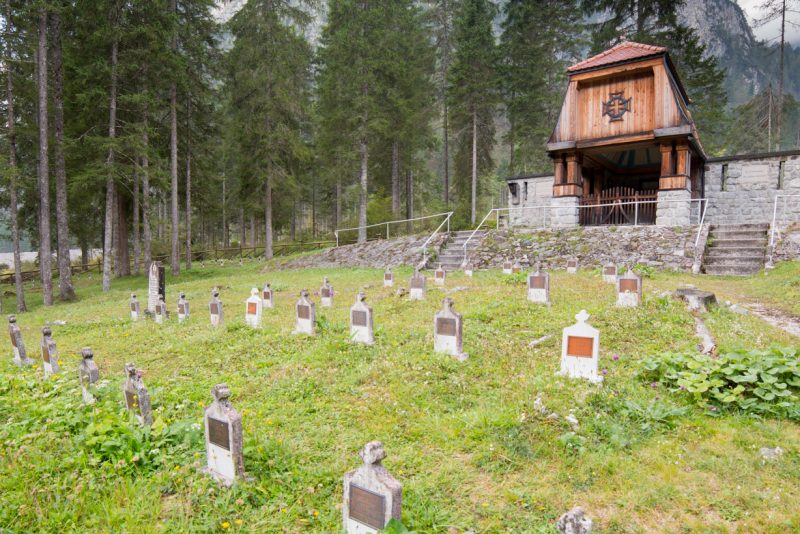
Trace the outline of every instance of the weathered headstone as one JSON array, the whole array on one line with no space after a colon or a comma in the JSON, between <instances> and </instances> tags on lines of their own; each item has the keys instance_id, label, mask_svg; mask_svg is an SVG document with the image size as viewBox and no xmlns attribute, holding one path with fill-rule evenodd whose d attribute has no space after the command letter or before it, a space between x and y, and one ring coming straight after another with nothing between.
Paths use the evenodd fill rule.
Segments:
<instances>
[{"instance_id":1,"label":"weathered headstone","mask_svg":"<svg viewBox=\"0 0 800 534\"><path fill-rule=\"evenodd\" d=\"M434 321L434 351L448 354L456 358L460 361L466 360L468 356L463 350L463 333L462 316L453 310L453 301L450 297L443 298L442 309L435 314Z\"/></svg>"},{"instance_id":2,"label":"weathered headstone","mask_svg":"<svg viewBox=\"0 0 800 534\"><path fill-rule=\"evenodd\" d=\"M126 406L127 409L134 412L141 425L151 425L153 421L152 416L152 412L149 394L144 384L140 373L132 363L127 363L124 367L126 378L123 388Z\"/></svg>"},{"instance_id":3,"label":"weathered headstone","mask_svg":"<svg viewBox=\"0 0 800 534\"><path fill-rule=\"evenodd\" d=\"M503 274L508 274L506 275L512 274L513 264L508 258L506 258L503 263L502 270L503 270Z\"/></svg>"},{"instance_id":4,"label":"weathered headstone","mask_svg":"<svg viewBox=\"0 0 800 534\"><path fill-rule=\"evenodd\" d=\"M223 304L219 297L219 291L215 288L212 292L212 296L209 304L210 322L213 327L218 327L222 325L224 321L223 308Z\"/></svg>"},{"instance_id":5,"label":"weathered headstone","mask_svg":"<svg viewBox=\"0 0 800 534\"><path fill-rule=\"evenodd\" d=\"M162 325L167 318L168 313L167 308L163 295L160 295L157 303L155 309L155 322Z\"/></svg>"},{"instance_id":6,"label":"weathered headstone","mask_svg":"<svg viewBox=\"0 0 800 534\"><path fill-rule=\"evenodd\" d=\"M576 259L571 259L567 261L567 273L572 274L573 274L577 273L578 267L578 260Z\"/></svg>"},{"instance_id":7,"label":"weathered headstone","mask_svg":"<svg viewBox=\"0 0 800 534\"><path fill-rule=\"evenodd\" d=\"M333 300L334 292L333 288L329 282L328 277L324 277L323 284L320 290L320 299L322 307L333 307Z\"/></svg>"},{"instance_id":8,"label":"weathered headstone","mask_svg":"<svg viewBox=\"0 0 800 534\"><path fill-rule=\"evenodd\" d=\"M437 285L441 286L445 285L446 277L446 272L442 267L441 262L433 275L435 275L434 280Z\"/></svg>"},{"instance_id":9,"label":"weathered headstone","mask_svg":"<svg viewBox=\"0 0 800 534\"><path fill-rule=\"evenodd\" d=\"M149 267L148 276L148 299L147 312L154 313L158 301L159 295L165 296L165 275L164 266L159 261L152 261Z\"/></svg>"},{"instance_id":10,"label":"weathered headstone","mask_svg":"<svg viewBox=\"0 0 800 534\"><path fill-rule=\"evenodd\" d=\"M375 441L366 444L359 454L365 465L345 474L343 484L343 529L348 534L374 534L384 529L391 519L401 520L402 494L402 485L383 467L382 462L386 457L386 452L381 442Z\"/></svg>"},{"instance_id":11,"label":"weathered headstone","mask_svg":"<svg viewBox=\"0 0 800 534\"><path fill-rule=\"evenodd\" d=\"M183 292L181 292L179 298L177 302L177 311L178 321L182 322L186 321L189 317L190 313L190 309L189 302L187 301Z\"/></svg>"},{"instance_id":12,"label":"weathered headstone","mask_svg":"<svg viewBox=\"0 0 800 534\"><path fill-rule=\"evenodd\" d=\"M86 347L81 350L82 360L79 366L79 379L81 384L83 401L87 404L93 404L96 400L88 388L99 380L99 370L93 359L93 352L91 348Z\"/></svg>"},{"instance_id":13,"label":"weathered headstone","mask_svg":"<svg viewBox=\"0 0 800 534\"><path fill-rule=\"evenodd\" d=\"M56 344L52 337L52 329L48 326L43 326L42 331L41 352L42 356L44 373L45 377L60 373L60 367L58 359L58 352Z\"/></svg>"},{"instance_id":14,"label":"weathered headstone","mask_svg":"<svg viewBox=\"0 0 800 534\"><path fill-rule=\"evenodd\" d=\"M132 321L137 321L141 317L141 313L140 304L135 294L132 292L130 302L130 313Z\"/></svg>"},{"instance_id":15,"label":"weathered headstone","mask_svg":"<svg viewBox=\"0 0 800 534\"><path fill-rule=\"evenodd\" d=\"M294 334L305 334L313 336L316 335L316 324L315 303L309 297L309 292L305 289L301 292L300 297L295 306L296 316L296 322Z\"/></svg>"},{"instance_id":16,"label":"weathered headstone","mask_svg":"<svg viewBox=\"0 0 800 534\"><path fill-rule=\"evenodd\" d=\"M21 332L17 324L15 315L8 315L9 327L9 331L12 347L14 362L19 366L24 366L31 365L35 362L32 359L28 358Z\"/></svg>"},{"instance_id":17,"label":"weathered headstone","mask_svg":"<svg viewBox=\"0 0 800 534\"><path fill-rule=\"evenodd\" d=\"M512 274L516 274L521 272L522 268L519 259L515 258L514 262L512 266Z\"/></svg>"},{"instance_id":18,"label":"weathered headstone","mask_svg":"<svg viewBox=\"0 0 800 534\"><path fill-rule=\"evenodd\" d=\"M706 312L712 306L716 304L716 298L714 293L697 289L693 286L679 287L675 292L675 296L685 301L689 310L694 311Z\"/></svg>"},{"instance_id":19,"label":"weathered headstone","mask_svg":"<svg viewBox=\"0 0 800 534\"><path fill-rule=\"evenodd\" d=\"M410 280L410 287L409 296L410 300L424 300L426 291L426 280L424 275L417 270L416 269Z\"/></svg>"},{"instance_id":20,"label":"weathered headstone","mask_svg":"<svg viewBox=\"0 0 800 534\"><path fill-rule=\"evenodd\" d=\"M350 325L351 323L350 334L351 340L358 343L362 343L370 345L374 344L373 315L372 308L366 304L366 297L363 292L359 292L357 296L354 304L350 309Z\"/></svg>"},{"instance_id":21,"label":"weathered headstone","mask_svg":"<svg viewBox=\"0 0 800 534\"><path fill-rule=\"evenodd\" d=\"M549 273L543 273L537 265L537 271L528 274L528 292L528 300L535 303L539 303L550 304L550 297Z\"/></svg>"},{"instance_id":22,"label":"weathered headstone","mask_svg":"<svg viewBox=\"0 0 800 534\"><path fill-rule=\"evenodd\" d=\"M609 283L616 284L618 272L617 266L613 263L609 263L604 266L603 271L603 281Z\"/></svg>"},{"instance_id":23,"label":"weathered headstone","mask_svg":"<svg viewBox=\"0 0 800 534\"><path fill-rule=\"evenodd\" d=\"M562 353L560 374L575 378L584 378L596 383L603 382L603 377L598 375L599 343L600 332L586 322L589 317L587 311L583 310L575 316L577 323L563 329L562 342Z\"/></svg>"},{"instance_id":24,"label":"weathered headstone","mask_svg":"<svg viewBox=\"0 0 800 534\"><path fill-rule=\"evenodd\" d=\"M202 470L216 479L228 485L234 483L236 479L245 477L243 457L243 433L241 416L230 404L230 390L226 384L217 384L212 389L213 402L204 412L204 422L207 457L207 466Z\"/></svg>"},{"instance_id":25,"label":"weathered headstone","mask_svg":"<svg viewBox=\"0 0 800 534\"><path fill-rule=\"evenodd\" d=\"M469 277L473 277L474 268L473 264L470 262L468 262L464 264L464 274Z\"/></svg>"},{"instance_id":26,"label":"weathered headstone","mask_svg":"<svg viewBox=\"0 0 800 534\"><path fill-rule=\"evenodd\" d=\"M257 288L251 288L251 296L246 300L245 319L248 325L253 328L257 328L261 326L262 306L262 300Z\"/></svg>"},{"instance_id":27,"label":"weathered headstone","mask_svg":"<svg viewBox=\"0 0 800 534\"><path fill-rule=\"evenodd\" d=\"M262 310L269 308L274 308L274 293L271 287L270 283L265 283L262 292Z\"/></svg>"},{"instance_id":28,"label":"weathered headstone","mask_svg":"<svg viewBox=\"0 0 800 534\"><path fill-rule=\"evenodd\" d=\"M384 273L383 283L384 287L393 287L394 283L394 275L391 269L392 268L387 267Z\"/></svg>"},{"instance_id":29,"label":"weathered headstone","mask_svg":"<svg viewBox=\"0 0 800 534\"><path fill-rule=\"evenodd\" d=\"M628 269L625 274L619 277L617 281L617 305L623 307L637 307L641 303L642 291L642 282L641 277L636 274L632 270Z\"/></svg>"}]
</instances>

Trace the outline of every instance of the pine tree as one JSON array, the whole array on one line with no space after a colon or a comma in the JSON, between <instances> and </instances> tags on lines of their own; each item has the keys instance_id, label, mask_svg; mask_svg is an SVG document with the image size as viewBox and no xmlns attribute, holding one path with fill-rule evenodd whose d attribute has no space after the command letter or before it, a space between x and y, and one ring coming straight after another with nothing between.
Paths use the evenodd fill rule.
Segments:
<instances>
[{"instance_id":1,"label":"pine tree","mask_svg":"<svg viewBox=\"0 0 800 534\"><path fill-rule=\"evenodd\" d=\"M48 74L47 58L48 54L47 38L48 24L48 12L45 6L40 6L38 16L37 76L39 149L38 174L39 204L39 250L40 274L43 291L43 302L46 307L53 304L51 263L50 202L49 155Z\"/></svg>"}]
</instances>

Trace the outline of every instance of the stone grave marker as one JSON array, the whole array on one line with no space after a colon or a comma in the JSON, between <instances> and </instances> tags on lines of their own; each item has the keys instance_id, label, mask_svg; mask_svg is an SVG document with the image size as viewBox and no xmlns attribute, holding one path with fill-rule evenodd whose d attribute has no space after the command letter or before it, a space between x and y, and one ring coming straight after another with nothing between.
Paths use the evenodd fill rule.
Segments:
<instances>
[{"instance_id":1,"label":"stone grave marker","mask_svg":"<svg viewBox=\"0 0 800 534\"><path fill-rule=\"evenodd\" d=\"M468 356L463 350L463 335L462 316L453 310L453 301L450 297L443 298L442 309L435 314L434 321L434 348L435 352L444 353L451 355L460 361L466 360Z\"/></svg>"},{"instance_id":2,"label":"stone grave marker","mask_svg":"<svg viewBox=\"0 0 800 534\"><path fill-rule=\"evenodd\" d=\"M265 283L262 292L262 310L269 308L274 308L274 294L270 283Z\"/></svg>"},{"instance_id":3,"label":"stone grave marker","mask_svg":"<svg viewBox=\"0 0 800 534\"><path fill-rule=\"evenodd\" d=\"M374 441L366 444L359 454L365 465L345 474L343 484L343 529L348 534L374 534L384 529L391 519L401 520L402 492L402 485L383 467L382 462L387 456L381 441Z\"/></svg>"},{"instance_id":4,"label":"stone grave marker","mask_svg":"<svg viewBox=\"0 0 800 534\"><path fill-rule=\"evenodd\" d=\"M333 307L333 301L334 291L332 286L330 285L328 277L324 277L323 284L320 290L320 299L322 307Z\"/></svg>"},{"instance_id":5,"label":"stone grave marker","mask_svg":"<svg viewBox=\"0 0 800 534\"><path fill-rule=\"evenodd\" d=\"M575 316L577 323L563 329L561 367L560 374L573 378L583 378L595 383L603 382L603 377L598 375L599 343L600 332L586 322L590 315L584 310Z\"/></svg>"},{"instance_id":6,"label":"stone grave marker","mask_svg":"<svg viewBox=\"0 0 800 534\"><path fill-rule=\"evenodd\" d=\"M213 327L221 327L224 321L223 308L223 304L219 297L219 291L215 288L212 292L212 296L209 304L210 322Z\"/></svg>"},{"instance_id":7,"label":"stone grave marker","mask_svg":"<svg viewBox=\"0 0 800 534\"><path fill-rule=\"evenodd\" d=\"M372 308L366 304L366 297L363 292L358 292L355 303L350 309L350 336L352 341L369 345L374 344L373 313Z\"/></svg>"},{"instance_id":8,"label":"stone grave marker","mask_svg":"<svg viewBox=\"0 0 800 534\"><path fill-rule=\"evenodd\" d=\"M515 274L520 273L522 268L519 259L515 258L514 262L512 266L512 274Z\"/></svg>"},{"instance_id":9,"label":"stone grave marker","mask_svg":"<svg viewBox=\"0 0 800 534\"><path fill-rule=\"evenodd\" d=\"M32 359L28 358L21 332L17 323L16 316L14 315L8 315L9 327L9 332L12 346L13 358L14 362L19 366L24 366L31 365L35 362Z\"/></svg>"},{"instance_id":10,"label":"stone grave marker","mask_svg":"<svg viewBox=\"0 0 800 534\"><path fill-rule=\"evenodd\" d=\"M187 301L183 292L181 292L179 298L177 302L177 314L179 323L186 321L189 317L190 311L189 302Z\"/></svg>"},{"instance_id":11,"label":"stone grave marker","mask_svg":"<svg viewBox=\"0 0 800 534\"><path fill-rule=\"evenodd\" d=\"M316 324L315 303L309 297L309 292L305 289L301 292L300 297L295 306L296 316L296 324L293 333L298 334L316 335Z\"/></svg>"},{"instance_id":12,"label":"stone grave marker","mask_svg":"<svg viewBox=\"0 0 800 534\"><path fill-rule=\"evenodd\" d=\"M466 262L464 265L464 274L469 277L473 277L474 268L473 264L470 262Z\"/></svg>"},{"instance_id":13,"label":"stone grave marker","mask_svg":"<svg viewBox=\"0 0 800 534\"><path fill-rule=\"evenodd\" d=\"M123 387L124 396L127 409L134 412L140 424L149 426L153 423L151 406L149 394L141 378L141 374L131 362L124 366L126 377Z\"/></svg>"},{"instance_id":14,"label":"stone grave marker","mask_svg":"<svg viewBox=\"0 0 800 534\"><path fill-rule=\"evenodd\" d=\"M503 263L502 270L503 270L503 274L507 275L512 274L513 265L511 261L507 258L506 258Z\"/></svg>"},{"instance_id":15,"label":"stone grave marker","mask_svg":"<svg viewBox=\"0 0 800 534\"><path fill-rule=\"evenodd\" d=\"M409 296L410 300L424 300L426 291L426 279L424 275L417 270L416 269L410 280L410 287Z\"/></svg>"},{"instance_id":16,"label":"stone grave marker","mask_svg":"<svg viewBox=\"0 0 800 534\"><path fill-rule=\"evenodd\" d=\"M617 267L614 263L609 263L604 266L603 271L603 281L609 283L616 284L618 271Z\"/></svg>"},{"instance_id":17,"label":"stone grave marker","mask_svg":"<svg viewBox=\"0 0 800 534\"><path fill-rule=\"evenodd\" d=\"M159 324L163 324L166 319L168 313L166 305L164 301L164 296L160 295L157 303L155 309L155 322Z\"/></svg>"},{"instance_id":18,"label":"stone grave marker","mask_svg":"<svg viewBox=\"0 0 800 534\"><path fill-rule=\"evenodd\" d=\"M81 384L83 401L87 404L93 404L95 399L89 388L93 384L99 380L99 370L93 359L93 352L91 348L86 347L81 350L82 359L79 365L79 379Z\"/></svg>"},{"instance_id":19,"label":"stone grave marker","mask_svg":"<svg viewBox=\"0 0 800 534\"><path fill-rule=\"evenodd\" d=\"M60 369L57 346L55 342L52 338L52 332L50 326L43 326L42 331L41 352L42 356L44 373L45 377L60 373Z\"/></svg>"},{"instance_id":20,"label":"stone grave marker","mask_svg":"<svg viewBox=\"0 0 800 534\"><path fill-rule=\"evenodd\" d=\"M434 274L434 280L437 286L445 286L446 276L446 271L442 267L441 263L440 263Z\"/></svg>"},{"instance_id":21,"label":"stone grave marker","mask_svg":"<svg viewBox=\"0 0 800 534\"><path fill-rule=\"evenodd\" d=\"M156 305L157 305L159 296L165 296L165 275L164 266L159 261L152 261L149 267L148 273L148 299L147 312L154 313Z\"/></svg>"},{"instance_id":22,"label":"stone grave marker","mask_svg":"<svg viewBox=\"0 0 800 534\"><path fill-rule=\"evenodd\" d=\"M573 274L577 273L578 267L578 260L573 258L567 261L567 273L572 274Z\"/></svg>"},{"instance_id":23,"label":"stone grave marker","mask_svg":"<svg viewBox=\"0 0 800 534\"><path fill-rule=\"evenodd\" d=\"M246 300L245 319L248 325L253 328L259 328L261 324L262 308L262 299L257 288L251 288L251 296Z\"/></svg>"},{"instance_id":24,"label":"stone grave marker","mask_svg":"<svg viewBox=\"0 0 800 534\"><path fill-rule=\"evenodd\" d=\"M131 293L130 306L130 313L132 321L137 321L141 316L140 304L137 298L135 293Z\"/></svg>"},{"instance_id":25,"label":"stone grave marker","mask_svg":"<svg viewBox=\"0 0 800 534\"><path fill-rule=\"evenodd\" d=\"M392 268L387 267L384 273L383 284L384 287L393 287L394 285L394 275L391 269Z\"/></svg>"},{"instance_id":26,"label":"stone grave marker","mask_svg":"<svg viewBox=\"0 0 800 534\"><path fill-rule=\"evenodd\" d=\"M624 275L618 277L617 284L617 305L623 307L637 307L641 303L642 293L642 282L640 277L629 268Z\"/></svg>"},{"instance_id":27,"label":"stone grave marker","mask_svg":"<svg viewBox=\"0 0 800 534\"><path fill-rule=\"evenodd\" d=\"M230 404L230 390L226 384L216 384L211 391L214 400L210 406L204 410L204 422L207 457L207 466L202 470L216 479L228 485L233 484L237 478L245 478L243 455L243 435L241 415Z\"/></svg>"},{"instance_id":28,"label":"stone grave marker","mask_svg":"<svg viewBox=\"0 0 800 534\"><path fill-rule=\"evenodd\" d=\"M538 264L536 271L528 274L528 285L527 297L530 302L547 304L550 305L550 284L549 273L542 273Z\"/></svg>"}]
</instances>

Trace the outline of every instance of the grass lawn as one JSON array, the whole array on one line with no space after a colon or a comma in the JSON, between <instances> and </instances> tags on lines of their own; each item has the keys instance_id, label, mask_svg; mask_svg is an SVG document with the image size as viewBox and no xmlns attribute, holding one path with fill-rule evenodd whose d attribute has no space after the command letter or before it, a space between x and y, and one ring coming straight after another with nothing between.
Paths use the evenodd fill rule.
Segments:
<instances>
[{"instance_id":1,"label":"grass lawn","mask_svg":"<svg viewBox=\"0 0 800 534\"><path fill-rule=\"evenodd\" d=\"M427 301L411 302L382 287L382 270L332 269L260 273L264 263L252 262L239 266L196 268L166 282L170 309L183 290L193 309L188 324L128 320L128 293L146 294L144 277L114 280L112 292L101 294L98 275L78 279L79 302L35 309L18 317L30 356L39 362L40 329L45 321L64 320L52 329L63 363L63 375L43 382L41 368L16 369L8 340L0 369L0 526L13 532L339 532L341 522L341 478L362 463L356 452L369 440L382 440L389 456L383 464L403 483L403 523L417 532L555 532L554 519L573 506L582 505L602 532L800 532L800 424L727 412L714 418L685 395L652 386L637 375L640 360L666 351L694 351L694 320L679 301L657 296L652 289L694 277L658 274L653 282L646 278L644 304L638 309L616 309L613 286L601 282L599 271L551 274L551 308L527 303L522 275L506 278L498 272L480 272L472 279L453 273L446 285L464 319L466 363L433 353L432 322L445 292L429 284ZM254 480L226 490L198 471L205 459L202 431L202 407L210 402L210 387L224 381L230 386L233 405L243 414L245 467ZM591 314L590 323L601 331L600 367L607 370L604 387L558 377L562 330L583 307ZM721 349L796 346L800 341L754 317L718 308L706 320ZM781 266L768 276L739 281L705 278L701 288L768 299L797 312L797 263L786 274ZM302 288L317 290L326 274L337 291L334 309L317 308L319 337L293 337L293 304ZM156 414L153 429L143 430L124 412L121 388L126 361L142 368ZM348 308L363 285L375 312L376 346L364 347L348 343ZM244 325L244 302L251 288L267 281L276 289L276 310L265 310L262 330L252 330ZM102 378L95 406L83 406L76 376L81 348L91 345ZM220 285L227 323L219 331L210 328L206 306L212 285ZM787 451L779 461L763 462L758 448L779 446ZM562 419L548 421L533 409L537 396ZM411 270L396 270L397 285L406 285ZM562 418L571 412L581 422L576 432ZM553 337L533 348L529 342L548 334ZM789 290L773 286L775 280L786 280ZM4 298L4 310L13 309L12 299Z\"/></svg>"}]
</instances>

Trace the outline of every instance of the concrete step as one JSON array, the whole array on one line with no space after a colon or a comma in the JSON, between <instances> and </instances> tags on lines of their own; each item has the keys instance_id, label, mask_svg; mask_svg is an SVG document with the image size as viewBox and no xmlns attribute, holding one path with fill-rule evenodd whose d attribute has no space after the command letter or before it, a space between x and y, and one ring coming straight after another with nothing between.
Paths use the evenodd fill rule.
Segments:
<instances>
[{"instance_id":1,"label":"concrete step","mask_svg":"<svg viewBox=\"0 0 800 534\"><path fill-rule=\"evenodd\" d=\"M746 223L742 224L712 224L709 229L712 231L716 230L721 231L766 231L770 228L770 223Z\"/></svg>"},{"instance_id":2,"label":"concrete step","mask_svg":"<svg viewBox=\"0 0 800 534\"><path fill-rule=\"evenodd\" d=\"M704 269L705 274L710 275L722 275L743 276L747 276L757 274L761 271L761 266L743 265L726 265L722 266L706 266Z\"/></svg>"},{"instance_id":3,"label":"concrete step","mask_svg":"<svg viewBox=\"0 0 800 534\"><path fill-rule=\"evenodd\" d=\"M714 249L729 248L736 248L740 247L747 248L765 248L767 244L767 239L763 238L759 239L755 238L751 239L745 238L735 238L731 239L726 238L722 239L713 239L709 246Z\"/></svg>"},{"instance_id":4,"label":"concrete step","mask_svg":"<svg viewBox=\"0 0 800 534\"><path fill-rule=\"evenodd\" d=\"M766 262L764 256L755 257L747 256L709 257L707 255L704 262L704 266L719 265L734 265L738 264L757 265L762 265Z\"/></svg>"},{"instance_id":5,"label":"concrete step","mask_svg":"<svg viewBox=\"0 0 800 534\"><path fill-rule=\"evenodd\" d=\"M720 232L709 232L709 239L714 241L719 240L760 240L768 238L766 232L758 231L724 231Z\"/></svg>"},{"instance_id":6,"label":"concrete step","mask_svg":"<svg viewBox=\"0 0 800 534\"><path fill-rule=\"evenodd\" d=\"M723 257L740 256L759 257L763 257L765 253L765 247L721 247L711 246L706 253L706 257Z\"/></svg>"}]
</instances>

